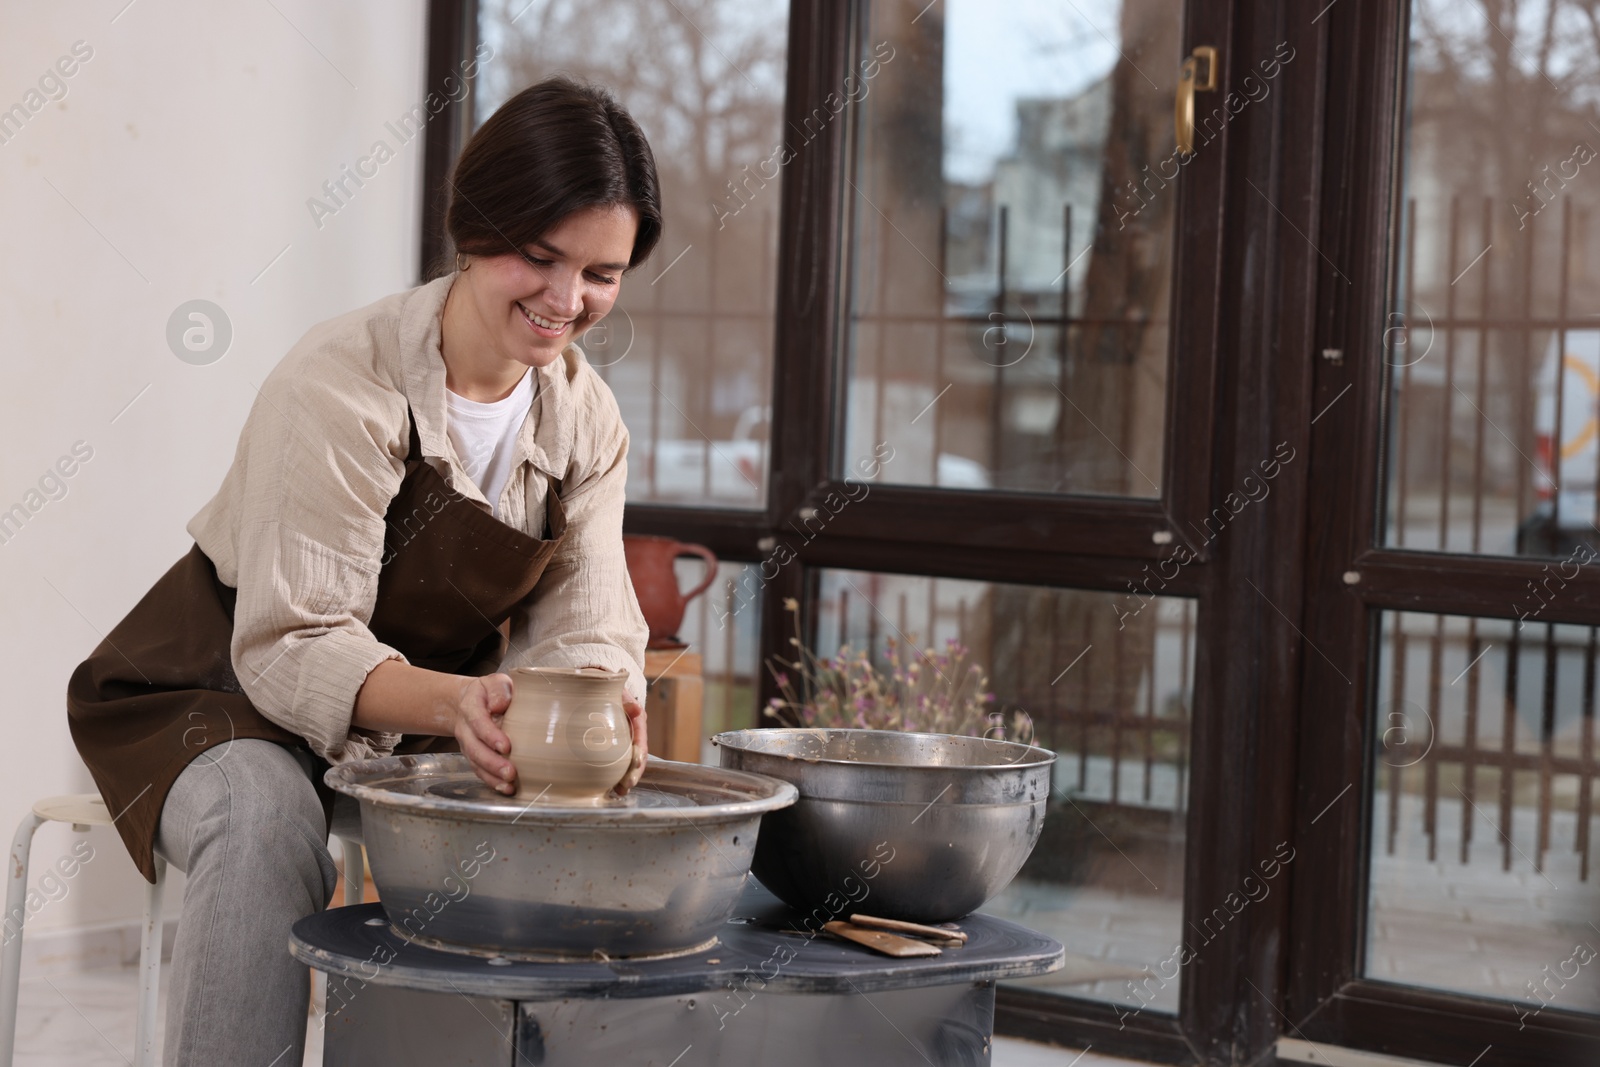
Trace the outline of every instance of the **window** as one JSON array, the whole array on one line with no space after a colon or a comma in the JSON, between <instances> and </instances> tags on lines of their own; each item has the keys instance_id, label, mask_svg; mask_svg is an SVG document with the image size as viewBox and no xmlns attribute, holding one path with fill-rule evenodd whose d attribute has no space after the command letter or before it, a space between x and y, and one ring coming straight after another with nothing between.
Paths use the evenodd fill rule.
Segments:
<instances>
[{"instance_id":1,"label":"window","mask_svg":"<svg viewBox=\"0 0 1600 1067\"><path fill-rule=\"evenodd\" d=\"M886 480L939 487L1154 497L1161 493L1177 170L1170 117L1179 53L1176 7L1153 18L1123 17L1119 3L997 5L961 0L926 7L889 1L868 4L854 70L841 88L858 110L854 167L846 188L851 230L845 454L850 458L889 436L903 455Z\"/></svg>"}]
</instances>

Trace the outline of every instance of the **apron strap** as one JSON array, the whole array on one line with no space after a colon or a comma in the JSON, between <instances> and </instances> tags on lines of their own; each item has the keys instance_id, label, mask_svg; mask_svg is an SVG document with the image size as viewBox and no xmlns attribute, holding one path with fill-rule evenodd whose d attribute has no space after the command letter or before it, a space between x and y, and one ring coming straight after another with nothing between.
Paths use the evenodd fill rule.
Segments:
<instances>
[{"instance_id":1,"label":"apron strap","mask_svg":"<svg viewBox=\"0 0 1600 1067\"><path fill-rule=\"evenodd\" d=\"M409 437L407 459L414 459L421 460L423 456L414 412L408 401L407 410L409 429Z\"/></svg>"}]
</instances>

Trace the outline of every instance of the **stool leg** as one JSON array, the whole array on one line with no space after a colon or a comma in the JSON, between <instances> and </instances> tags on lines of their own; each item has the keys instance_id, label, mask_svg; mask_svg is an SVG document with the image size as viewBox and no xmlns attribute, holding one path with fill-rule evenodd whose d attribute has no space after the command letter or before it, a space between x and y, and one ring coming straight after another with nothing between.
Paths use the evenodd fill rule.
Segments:
<instances>
[{"instance_id":1,"label":"stool leg","mask_svg":"<svg viewBox=\"0 0 1600 1067\"><path fill-rule=\"evenodd\" d=\"M308 1026L323 1024L322 1015L325 1010L326 998L326 973L315 968L310 968L310 977L311 1001L310 999Z\"/></svg>"},{"instance_id":2,"label":"stool leg","mask_svg":"<svg viewBox=\"0 0 1600 1067\"><path fill-rule=\"evenodd\" d=\"M0 927L3 931L3 950L0 954L0 1067L10 1067L13 1061L19 990L27 879L32 839L37 828L45 821L30 810L16 830L11 848L4 917L0 917Z\"/></svg>"},{"instance_id":3,"label":"stool leg","mask_svg":"<svg viewBox=\"0 0 1600 1067\"><path fill-rule=\"evenodd\" d=\"M344 871L345 883L343 904L348 906L362 903L364 894L365 868L364 853L362 844L346 839L341 839L344 862Z\"/></svg>"},{"instance_id":4,"label":"stool leg","mask_svg":"<svg viewBox=\"0 0 1600 1067\"><path fill-rule=\"evenodd\" d=\"M140 949L140 988L136 1026L135 1067L155 1067L159 991L162 945L162 901L167 863L158 855L155 859L156 881L147 886Z\"/></svg>"}]
</instances>

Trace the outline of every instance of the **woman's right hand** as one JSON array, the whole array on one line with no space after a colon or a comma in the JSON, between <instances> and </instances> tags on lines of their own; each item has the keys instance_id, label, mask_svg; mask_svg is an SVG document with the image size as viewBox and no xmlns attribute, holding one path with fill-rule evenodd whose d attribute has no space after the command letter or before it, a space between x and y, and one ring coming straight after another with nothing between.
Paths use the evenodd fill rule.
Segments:
<instances>
[{"instance_id":1,"label":"woman's right hand","mask_svg":"<svg viewBox=\"0 0 1600 1067\"><path fill-rule=\"evenodd\" d=\"M454 734L462 753L466 755L476 775L489 787L507 795L514 794L517 788L515 767L509 759L510 739L500 726L500 720L511 703L513 691L512 679L508 674L498 673L480 677L463 678L456 700Z\"/></svg>"}]
</instances>

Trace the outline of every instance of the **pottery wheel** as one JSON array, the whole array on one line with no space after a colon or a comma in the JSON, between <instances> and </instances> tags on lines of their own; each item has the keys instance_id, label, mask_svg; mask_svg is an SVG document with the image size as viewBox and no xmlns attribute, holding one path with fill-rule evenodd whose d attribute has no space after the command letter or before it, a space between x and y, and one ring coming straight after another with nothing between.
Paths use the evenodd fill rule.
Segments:
<instances>
[{"instance_id":1,"label":"pottery wheel","mask_svg":"<svg viewBox=\"0 0 1600 1067\"><path fill-rule=\"evenodd\" d=\"M424 787L423 795L452 800L486 803L507 811L518 811L532 807L543 809L564 807L558 803L524 800L499 793L474 776L466 779L432 781ZM642 786L621 797L610 795L584 810L678 808L692 808L698 806L691 797Z\"/></svg>"},{"instance_id":2,"label":"pottery wheel","mask_svg":"<svg viewBox=\"0 0 1600 1067\"><path fill-rule=\"evenodd\" d=\"M758 813L793 802L772 794L773 781L716 768L651 758L641 782L624 797L609 796L596 803L579 805L503 795L478 779L463 755L450 753L424 756L399 756L344 765L329 772L329 785L381 809L487 823L586 825L683 825L684 821L711 822Z\"/></svg>"},{"instance_id":3,"label":"pottery wheel","mask_svg":"<svg viewBox=\"0 0 1600 1067\"><path fill-rule=\"evenodd\" d=\"M764 776L652 758L639 785L625 797L590 806L537 803L500 794L479 780L463 754L434 752L343 763L325 774L329 786L360 801L367 855L394 938L416 945L511 959L654 957L701 950L720 934L747 880L762 815L795 802L795 786Z\"/></svg>"}]
</instances>

